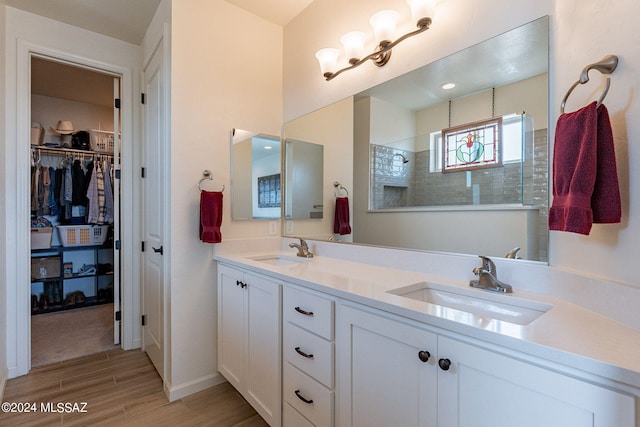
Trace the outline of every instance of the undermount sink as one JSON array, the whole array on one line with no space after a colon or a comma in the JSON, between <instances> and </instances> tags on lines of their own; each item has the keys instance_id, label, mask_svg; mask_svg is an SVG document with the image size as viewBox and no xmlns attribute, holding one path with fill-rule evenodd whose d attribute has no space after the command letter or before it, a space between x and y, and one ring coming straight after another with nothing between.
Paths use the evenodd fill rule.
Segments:
<instances>
[{"instance_id":1,"label":"undermount sink","mask_svg":"<svg viewBox=\"0 0 640 427\"><path fill-rule=\"evenodd\" d=\"M490 291L482 291L470 289L461 289L449 286L426 282L421 282L415 284L391 290L388 293L425 302L446 308L450 308L486 319L494 319L520 325L527 325L542 315L554 306L548 304L515 297L511 295L495 294L485 294Z\"/></svg>"},{"instance_id":2,"label":"undermount sink","mask_svg":"<svg viewBox=\"0 0 640 427\"><path fill-rule=\"evenodd\" d=\"M278 254L274 254L270 255L266 255L251 257L249 259L271 265L280 266L290 265L295 264L302 263L306 261L306 259L298 259L294 257Z\"/></svg>"}]
</instances>

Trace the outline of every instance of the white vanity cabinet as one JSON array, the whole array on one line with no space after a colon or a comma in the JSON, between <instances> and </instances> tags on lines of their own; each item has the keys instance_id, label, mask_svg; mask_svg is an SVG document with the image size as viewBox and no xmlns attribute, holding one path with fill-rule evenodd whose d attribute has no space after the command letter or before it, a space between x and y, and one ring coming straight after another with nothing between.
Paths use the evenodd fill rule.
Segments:
<instances>
[{"instance_id":1,"label":"white vanity cabinet","mask_svg":"<svg viewBox=\"0 0 640 427\"><path fill-rule=\"evenodd\" d=\"M218 370L243 396L269 425L278 427L281 422L281 284L257 275L246 272L220 263L218 269Z\"/></svg>"},{"instance_id":2,"label":"white vanity cabinet","mask_svg":"<svg viewBox=\"0 0 640 427\"><path fill-rule=\"evenodd\" d=\"M297 426L332 426L334 418L334 301L329 297L291 285L284 285L283 290L283 408L284 414L283 423L284 427Z\"/></svg>"},{"instance_id":3,"label":"white vanity cabinet","mask_svg":"<svg viewBox=\"0 0 640 427\"><path fill-rule=\"evenodd\" d=\"M635 400L632 396L581 380L451 338L435 330L428 330L421 324L373 310L341 305L337 311L336 336L337 366L338 426L385 426L390 425L455 427L453 426L532 427L587 427L635 427Z\"/></svg>"}]
</instances>

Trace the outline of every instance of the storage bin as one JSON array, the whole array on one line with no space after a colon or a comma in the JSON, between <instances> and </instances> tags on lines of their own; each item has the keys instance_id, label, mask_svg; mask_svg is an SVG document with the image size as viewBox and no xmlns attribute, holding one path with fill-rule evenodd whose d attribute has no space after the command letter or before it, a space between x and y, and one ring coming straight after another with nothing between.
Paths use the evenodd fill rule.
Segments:
<instances>
[{"instance_id":1,"label":"storage bin","mask_svg":"<svg viewBox=\"0 0 640 427\"><path fill-rule=\"evenodd\" d=\"M78 246L99 245L104 243L107 237L109 225L70 225L68 226L57 226L58 232L62 245L66 247L71 246Z\"/></svg>"},{"instance_id":2,"label":"storage bin","mask_svg":"<svg viewBox=\"0 0 640 427\"><path fill-rule=\"evenodd\" d=\"M61 259L58 255L54 257L49 257L31 258L31 276L33 280L41 280L55 278L60 278L60 269Z\"/></svg>"},{"instance_id":3,"label":"storage bin","mask_svg":"<svg viewBox=\"0 0 640 427\"><path fill-rule=\"evenodd\" d=\"M91 138L91 149L92 151L108 153L114 153L114 132L98 130L89 130Z\"/></svg>"},{"instance_id":4,"label":"storage bin","mask_svg":"<svg viewBox=\"0 0 640 427\"><path fill-rule=\"evenodd\" d=\"M42 227L40 228L31 228L31 250L46 249L51 248L52 239L53 227Z\"/></svg>"}]
</instances>

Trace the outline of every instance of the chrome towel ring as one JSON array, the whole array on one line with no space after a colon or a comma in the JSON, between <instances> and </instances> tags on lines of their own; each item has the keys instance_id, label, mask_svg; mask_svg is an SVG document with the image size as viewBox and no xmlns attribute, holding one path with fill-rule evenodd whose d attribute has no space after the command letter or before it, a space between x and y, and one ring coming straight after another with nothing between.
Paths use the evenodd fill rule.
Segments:
<instances>
[{"instance_id":1,"label":"chrome towel ring","mask_svg":"<svg viewBox=\"0 0 640 427\"><path fill-rule=\"evenodd\" d=\"M561 105L561 113L564 113L565 105L568 98L572 91L580 84L584 84L589 81L588 72L594 68L603 74L611 74L616 68L618 64L618 57L614 55L607 55L601 60L587 66L583 69L579 80L576 81L569 89L562 100ZM606 96L610 87L610 79L608 76L606 80L606 85L597 103L596 107L599 107Z\"/></svg>"},{"instance_id":2,"label":"chrome towel ring","mask_svg":"<svg viewBox=\"0 0 640 427\"><path fill-rule=\"evenodd\" d=\"M208 180L213 181L212 171L208 170L204 170L202 173L203 176L198 183L197 188L198 186L199 191L204 191L201 187L201 185L204 181ZM220 192L224 192L225 187L223 184Z\"/></svg>"}]
</instances>

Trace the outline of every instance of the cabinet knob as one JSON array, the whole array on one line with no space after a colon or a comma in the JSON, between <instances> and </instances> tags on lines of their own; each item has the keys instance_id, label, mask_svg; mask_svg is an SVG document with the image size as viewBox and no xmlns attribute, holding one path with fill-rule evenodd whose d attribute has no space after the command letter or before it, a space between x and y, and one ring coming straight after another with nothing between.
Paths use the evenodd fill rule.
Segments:
<instances>
[{"instance_id":1,"label":"cabinet knob","mask_svg":"<svg viewBox=\"0 0 640 427\"><path fill-rule=\"evenodd\" d=\"M449 370L450 366L451 366L451 362L449 359L443 358L441 359L439 359L438 363L440 368L445 371Z\"/></svg>"},{"instance_id":2,"label":"cabinet knob","mask_svg":"<svg viewBox=\"0 0 640 427\"><path fill-rule=\"evenodd\" d=\"M430 354L428 351L419 351L418 354L420 361L427 363L431 355Z\"/></svg>"},{"instance_id":3,"label":"cabinet knob","mask_svg":"<svg viewBox=\"0 0 640 427\"><path fill-rule=\"evenodd\" d=\"M302 401L307 404L312 404L313 402L313 400L311 399L307 399L303 397L300 393L300 390L295 390L294 392L297 397Z\"/></svg>"},{"instance_id":4,"label":"cabinet knob","mask_svg":"<svg viewBox=\"0 0 640 427\"><path fill-rule=\"evenodd\" d=\"M246 288L247 286L247 284L239 280L237 280L236 283L236 285L241 287L242 288Z\"/></svg>"},{"instance_id":5,"label":"cabinet knob","mask_svg":"<svg viewBox=\"0 0 640 427\"><path fill-rule=\"evenodd\" d=\"M301 350L300 347L295 347L294 350L300 355L304 357L309 359L313 359L314 358L313 354L308 354Z\"/></svg>"},{"instance_id":6,"label":"cabinet knob","mask_svg":"<svg viewBox=\"0 0 640 427\"><path fill-rule=\"evenodd\" d=\"M310 311L306 311L298 307L293 308L299 313L310 317L314 316L314 313Z\"/></svg>"}]
</instances>

